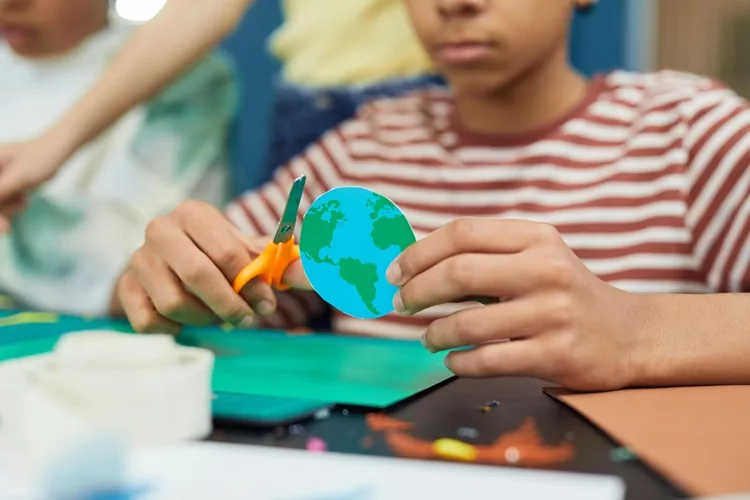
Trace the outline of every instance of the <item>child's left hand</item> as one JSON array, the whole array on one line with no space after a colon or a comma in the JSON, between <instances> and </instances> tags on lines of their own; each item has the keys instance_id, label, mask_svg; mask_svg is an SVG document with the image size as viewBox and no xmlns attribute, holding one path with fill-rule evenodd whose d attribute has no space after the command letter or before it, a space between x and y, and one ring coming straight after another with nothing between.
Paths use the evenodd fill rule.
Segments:
<instances>
[{"instance_id":1,"label":"child's left hand","mask_svg":"<svg viewBox=\"0 0 750 500\"><path fill-rule=\"evenodd\" d=\"M402 287L394 300L397 310L403 314L413 314L430 307L459 300L465 297L488 296L503 299L500 303L469 308L436 321L429 327L422 340L426 348L432 352L470 346L469 350L450 352L445 363L457 375L467 377L486 377L516 375L535 376L577 390L611 390L634 384L634 358L639 355L639 340L644 334L639 317L646 297L621 291L598 279L575 255L552 226L515 220L460 219L440 229L408 248L389 269L389 282Z\"/></svg>"}]
</instances>

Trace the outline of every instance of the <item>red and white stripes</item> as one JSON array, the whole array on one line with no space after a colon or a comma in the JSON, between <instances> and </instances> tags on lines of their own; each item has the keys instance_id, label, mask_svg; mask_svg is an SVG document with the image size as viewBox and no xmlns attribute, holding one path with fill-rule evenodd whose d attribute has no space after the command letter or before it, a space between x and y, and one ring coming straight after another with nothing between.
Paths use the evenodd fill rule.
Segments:
<instances>
[{"instance_id":1,"label":"red and white stripes","mask_svg":"<svg viewBox=\"0 0 750 500\"><path fill-rule=\"evenodd\" d=\"M730 91L709 80L672 71L643 75L619 72L592 81L588 97L562 121L544 129L523 134L488 136L467 132L455 121L450 93L433 91L373 103L278 172L274 180L257 191L245 194L227 209L227 216L247 234L273 234L292 181L300 173L308 176L306 194L300 209L300 218L315 198L331 188L344 185L359 185L386 195L404 210L419 238L458 217L520 218L554 224L572 249L594 273L615 286L638 293L697 293L750 290L750 106ZM408 319L391 315L375 321L363 321L336 314L334 330L353 334L416 338L432 320L465 306L445 305ZM275 327L300 326L321 304L312 294L284 294L279 317L270 320Z\"/></svg>"}]
</instances>

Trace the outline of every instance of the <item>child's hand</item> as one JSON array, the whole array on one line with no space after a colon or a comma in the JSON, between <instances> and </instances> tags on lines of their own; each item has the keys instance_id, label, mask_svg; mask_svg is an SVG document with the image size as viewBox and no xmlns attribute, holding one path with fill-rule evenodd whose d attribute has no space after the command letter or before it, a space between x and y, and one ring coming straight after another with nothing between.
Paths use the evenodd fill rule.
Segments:
<instances>
[{"instance_id":1,"label":"child's hand","mask_svg":"<svg viewBox=\"0 0 750 500\"><path fill-rule=\"evenodd\" d=\"M37 187L54 176L58 169L68 159L68 154L61 141L54 139L41 138L33 141L4 145L0 145L0 231L5 232L9 230L10 220L24 205L27 192Z\"/></svg>"},{"instance_id":2,"label":"child's hand","mask_svg":"<svg viewBox=\"0 0 750 500\"><path fill-rule=\"evenodd\" d=\"M11 221L13 217L25 208L27 204L27 200L25 196L16 196L9 199L0 205L0 234L5 234L11 231Z\"/></svg>"},{"instance_id":3,"label":"child's hand","mask_svg":"<svg viewBox=\"0 0 750 500\"><path fill-rule=\"evenodd\" d=\"M609 390L623 387L633 382L633 360L642 330L637 317L643 297L618 290L595 277L566 245L553 227L524 221L464 219L447 225L407 249L389 269L389 280L402 288L394 300L397 310L412 314L432 306L453 301L463 297L484 296L502 298L500 303L467 309L435 321L428 329L423 339L426 348L433 352L469 346L473 349L449 353L446 363L455 374L467 377L487 377L513 375L533 376L558 383L575 390Z\"/></svg>"},{"instance_id":4,"label":"child's hand","mask_svg":"<svg viewBox=\"0 0 750 500\"><path fill-rule=\"evenodd\" d=\"M116 289L115 312L124 312L134 329L139 332L157 332L178 333L181 325L204 326L223 321L242 327L251 327L257 314L264 316L275 312L276 296L270 286L260 280L255 280L243 289L241 296L233 291L231 282L240 271L263 251L270 238L246 239L216 208L200 202L190 201L181 205L170 215L154 220L147 229L145 243L134 255L128 268L120 279ZM291 265L284 276L284 282L295 288L311 289L299 260Z\"/></svg>"}]
</instances>

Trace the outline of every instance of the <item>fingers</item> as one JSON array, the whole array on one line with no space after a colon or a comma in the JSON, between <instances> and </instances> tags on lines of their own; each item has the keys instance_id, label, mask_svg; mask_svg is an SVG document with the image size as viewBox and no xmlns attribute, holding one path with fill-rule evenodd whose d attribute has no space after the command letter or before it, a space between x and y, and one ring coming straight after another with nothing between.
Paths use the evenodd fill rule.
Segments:
<instances>
[{"instance_id":1,"label":"fingers","mask_svg":"<svg viewBox=\"0 0 750 500\"><path fill-rule=\"evenodd\" d=\"M195 244L218 268L229 283L255 258L248 249L248 244L236 236L238 232L227 220L221 212L212 207L187 203L175 212L175 217L187 235ZM269 285L258 279L252 281L242 289L241 295L252 307L256 311L263 315L268 315L275 312L277 304L276 296L272 289Z\"/></svg>"},{"instance_id":2,"label":"fingers","mask_svg":"<svg viewBox=\"0 0 750 500\"><path fill-rule=\"evenodd\" d=\"M297 260L290 265L285 272L282 279L283 283L295 289L302 290L311 290L313 289L304 271L301 260Z\"/></svg>"},{"instance_id":3,"label":"fingers","mask_svg":"<svg viewBox=\"0 0 750 500\"><path fill-rule=\"evenodd\" d=\"M0 233L8 233L11 229L11 222L12 218L25 208L27 203L26 196L21 195L11 198L0 206Z\"/></svg>"},{"instance_id":4,"label":"fingers","mask_svg":"<svg viewBox=\"0 0 750 500\"><path fill-rule=\"evenodd\" d=\"M252 326L254 322L254 312L245 300L234 292L229 281L222 272L202 250L186 235L173 218L165 217L154 221L148 226L145 246L163 260L189 291L204 303L216 316L233 325L245 328Z\"/></svg>"},{"instance_id":5,"label":"fingers","mask_svg":"<svg viewBox=\"0 0 750 500\"><path fill-rule=\"evenodd\" d=\"M132 277L137 280L155 311L162 317L173 322L195 326L205 326L219 319L242 328L252 327L255 322L255 314L268 315L274 313L277 305L276 296L271 287L260 279L255 280L243 289L241 296L234 292L231 281L265 249L260 240L249 240L241 235L219 210L197 201L182 204L171 216L155 219L147 228L145 245L135 254L131 264ZM285 279L290 285L301 288L310 288L299 261L286 270Z\"/></svg>"},{"instance_id":6,"label":"fingers","mask_svg":"<svg viewBox=\"0 0 750 500\"><path fill-rule=\"evenodd\" d=\"M4 206L13 204L27 191L35 187L42 182L45 178L38 178L37 170L33 168L26 168L30 165L19 165L19 159L22 149L20 144L12 144L0 149L0 201Z\"/></svg>"},{"instance_id":7,"label":"fingers","mask_svg":"<svg viewBox=\"0 0 750 500\"><path fill-rule=\"evenodd\" d=\"M230 282L248 263L252 262L252 257L245 244L237 236L237 231L226 219L221 212L212 207L202 204L188 202L184 204L174 212L174 217L178 225L195 244L201 250L212 260Z\"/></svg>"},{"instance_id":8,"label":"fingers","mask_svg":"<svg viewBox=\"0 0 750 500\"><path fill-rule=\"evenodd\" d=\"M472 378L481 378L507 376L539 376L544 362L542 357L538 339L525 339L515 341L487 344L468 350L451 352L446 358L446 365L452 372L461 377Z\"/></svg>"},{"instance_id":9,"label":"fingers","mask_svg":"<svg viewBox=\"0 0 750 500\"><path fill-rule=\"evenodd\" d=\"M241 242L250 253L252 255L258 255L263 252L268 244L271 240L271 237L255 238L250 238L240 232L235 226L231 226L230 230L237 240Z\"/></svg>"},{"instance_id":10,"label":"fingers","mask_svg":"<svg viewBox=\"0 0 750 500\"><path fill-rule=\"evenodd\" d=\"M545 319L539 315L539 311L534 307L534 302L528 298L519 300L485 306L474 307L460 311L434 321L428 328L423 338L423 343L430 352L439 352L445 350L468 346L475 346L503 339L516 339L528 337L533 335L545 326Z\"/></svg>"},{"instance_id":11,"label":"fingers","mask_svg":"<svg viewBox=\"0 0 750 500\"><path fill-rule=\"evenodd\" d=\"M3 204L8 203L14 198L20 196L27 191L37 186L39 182L31 176L26 173L22 170L15 168L4 168L0 170L0 200Z\"/></svg>"},{"instance_id":12,"label":"fingers","mask_svg":"<svg viewBox=\"0 0 750 500\"><path fill-rule=\"evenodd\" d=\"M553 226L518 220L474 219L457 219L407 248L388 269L388 279L394 285L401 286L415 276L438 263L454 255L465 253L481 253L504 254L519 253L539 242L561 239Z\"/></svg>"},{"instance_id":13,"label":"fingers","mask_svg":"<svg viewBox=\"0 0 750 500\"><path fill-rule=\"evenodd\" d=\"M117 291L120 303L131 326L137 333L166 333L176 335L180 332L181 326L159 314L153 305L148 295L130 270L127 270L118 282Z\"/></svg>"},{"instance_id":14,"label":"fingers","mask_svg":"<svg viewBox=\"0 0 750 500\"><path fill-rule=\"evenodd\" d=\"M394 305L400 314L413 314L437 305L457 301L466 297L498 297L509 298L516 297L537 289L541 283L541 264L518 254L509 255L505 254L494 255L486 254L461 254L447 258L410 279L399 291L394 299Z\"/></svg>"},{"instance_id":15,"label":"fingers","mask_svg":"<svg viewBox=\"0 0 750 500\"><path fill-rule=\"evenodd\" d=\"M162 259L145 249L141 249L134 254L130 268L133 275L148 296L153 307L164 317L177 323L198 327L203 327L216 323L218 318L211 310L185 289L179 279Z\"/></svg>"},{"instance_id":16,"label":"fingers","mask_svg":"<svg viewBox=\"0 0 750 500\"><path fill-rule=\"evenodd\" d=\"M17 196L37 187L55 175L59 167L72 151L62 138L45 135L41 145L38 140L5 145L0 148L0 202L5 203Z\"/></svg>"},{"instance_id":17,"label":"fingers","mask_svg":"<svg viewBox=\"0 0 750 500\"><path fill-rule=\"evenodd\" d=\"M27 200L26 196L22 195L18 195L11 198L4 202L0 208L0 212L1 212L5 215L12 215L23 209L27 205Z\"/></svg>"}]
</instances>

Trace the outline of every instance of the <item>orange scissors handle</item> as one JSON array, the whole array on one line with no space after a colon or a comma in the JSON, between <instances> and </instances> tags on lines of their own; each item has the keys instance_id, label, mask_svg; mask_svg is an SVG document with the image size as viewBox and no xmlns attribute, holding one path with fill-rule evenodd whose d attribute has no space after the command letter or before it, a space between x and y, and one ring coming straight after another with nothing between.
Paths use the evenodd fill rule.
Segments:
<instances>
[{"instance_id":1,"label":"orange scissors handle","mask_svg":"<svg viewBox=\"0 0 750 500\"><path fill-rule=\"evenodd\" d=\"M282 283L282 279L285 272L290 265L300 258L299 246L295 242L293 237L283 243L269 243L262 253L239 273L233 281L233 289L238 294L249 282L255 278L259 278L280 291L286 290L290 287Z\"/></svg>"}]
</instances>

